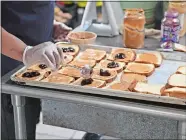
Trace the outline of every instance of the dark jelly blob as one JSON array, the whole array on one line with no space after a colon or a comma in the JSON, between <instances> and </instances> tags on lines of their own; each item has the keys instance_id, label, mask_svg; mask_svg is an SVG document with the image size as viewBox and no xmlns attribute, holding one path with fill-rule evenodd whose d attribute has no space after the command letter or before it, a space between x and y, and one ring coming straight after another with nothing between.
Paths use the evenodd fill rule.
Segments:
<instances>
[{"instance_id":1,"label":"dark jelly blob","mask_svg":"<svg viewBox=\"0 0 186 140\"><path fill-rule=\"evenodd\" d=\"M119 53L115 55L115 59L125 59L125 57L126 59L125 54L121 53Z\"/></svg>"},{"instance_id":2,"label":"dark jelly blob","mask_svg":"<svg viewBox=\"0 0 186 140\"><path fill-rule=\"evenodd\" d=\"M39 68L44 69L48 67L44 64L40 64L39 67Z\"/></svg>"},{"instance_id":3,"label":"dark jelly blob","mask_svg":"<svg viewBox=\"0 0 186 140\"><path fill-rule=\"evenodd\" d=\"M40 75L40 73L36 71L32 71L34 72L27 72L23 73L22 77L30 78L35 77Z\"/></svg>"},{"instance_id":4,"label":"dark jelly blob","mask_svg":"<svg viewBox=\"0 0 186 140\"><path fill-rule=\"evenodd\" d=\"M111 74L107 71L109 70L106 70L100 69L100 75L103 76L110 76Z\"/></svg>"},{"instance_id":5,"label":"dark jelly blob","mask_svg":"<svg viewBox=\"0 0 186 140\"><path fill-rule=\"evenodd\" d=\"M111 61L113 62L108 63L107 67L110 68L114 68L119 67L119 64L117 62Z\"/></svg>"},{"instance_id":6,"label":"dark jelly blob","mask_svg":"<svg viewBox=\"0 0 186 140\"><path fill-rule=\"evenodd\" d=\"M87 79L83 79L81 82L81 84L82 86L90 84L93 82L93 79L91 78Z\"/></svg>"}]
</instances>

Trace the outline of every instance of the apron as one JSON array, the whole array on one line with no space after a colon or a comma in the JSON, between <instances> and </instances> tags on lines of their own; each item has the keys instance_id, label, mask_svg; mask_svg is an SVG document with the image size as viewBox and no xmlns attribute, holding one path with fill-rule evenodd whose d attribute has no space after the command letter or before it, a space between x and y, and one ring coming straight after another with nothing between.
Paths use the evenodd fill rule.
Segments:
<instances>
[{"instance_id":1,"label":"apron","mask_svg":"<svg viewBox=\"0 0 186 140\"><path fill-rule=\"evenodd\" d=\"M33 46L47 41L51 41L52 37L53 24L54 14L54 2L52 1L26 1L28 2L20 1L10 1L4 2L6 1L2 2L2 13L2 21L1 26L7 31L12 34L16 36L28 45ZM1 67L2 72L2 76L22 63L20 62L19 62L3 55L1 55L2 60Z\"/></svg>"}]
</instances>

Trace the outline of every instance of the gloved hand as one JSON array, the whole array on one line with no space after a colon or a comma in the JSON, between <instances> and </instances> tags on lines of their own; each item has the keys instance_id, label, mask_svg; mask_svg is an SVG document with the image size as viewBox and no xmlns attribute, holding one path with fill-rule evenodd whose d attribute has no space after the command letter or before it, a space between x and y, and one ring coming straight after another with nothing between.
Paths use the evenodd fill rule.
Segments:
<instances>
[{"instance_id":1,"label":"gloved hand","mask_svg":"<svg viewBox=\"0 0 186 140\"><path fill-rule=\"evenodd\" d=\"M64 62L63 57L63 53L62 49L58 47L54 44L51 42L47 42L43 43L33 47L29 46L26 47L23 54L23 62L27 67L37 63L44 64L46 65L53 70L55 70L59 67L62 62Z\"/></svg>"},{"instance_id":2,"label":"gloved hand","mask_svg":"<svg viewBox=\"0 0 186 140\"><path fill-rule=\"evenodd\" d=\"M53 34L53 38L55 42L61 41L64 42L62 41L67 41L68 42L67 36L72 29L73 28L71 28L67 26L63 23L59 22L56 22L54 19L54 25Z\"/></svg>"},{"instance_id":3,"label":"gloved hand","mask_svg":"<svg viewBox=\"0 0 186 140\"><path fill-rule=\"evenodd\" d=\"M57 22L55 19L53 25L54 23L54 26L58 25L62 26L60 27L63 28L63 29L71 31L73 29L69 27L68 26L61 22Z\"/></svg>"}]
</instances>

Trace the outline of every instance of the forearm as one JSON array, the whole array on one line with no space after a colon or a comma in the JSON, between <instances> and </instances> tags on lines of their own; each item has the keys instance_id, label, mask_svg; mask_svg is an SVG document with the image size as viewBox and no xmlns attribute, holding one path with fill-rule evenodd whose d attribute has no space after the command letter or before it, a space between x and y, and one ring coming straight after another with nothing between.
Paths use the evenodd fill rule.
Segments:
<instances>
[{"instance_id":1,"label":"forearm","mask_svg":"<svg viewBox=\"0 0 186 140\"><path fill-rule=\"evenodd\" d=\"M27 45L22 41L13 35L9 33L4 29L1 26L2 36L2 53L7 56L19 61L22 61L24 49L25 49Z\"/></svg>"}]
</instances>

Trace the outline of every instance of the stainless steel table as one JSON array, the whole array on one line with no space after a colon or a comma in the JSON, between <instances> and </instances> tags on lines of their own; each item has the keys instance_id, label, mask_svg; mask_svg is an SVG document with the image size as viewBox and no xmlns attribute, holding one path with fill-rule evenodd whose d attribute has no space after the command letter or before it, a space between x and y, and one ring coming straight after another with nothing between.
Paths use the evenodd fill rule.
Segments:
<instances>
[{"instance_id":1,"label":"stainless steel table","mask_svg":"<svg viewBox=\"0 0 186 140\"><path fill-rule=\"evenodd\" d=\"M121 100L117 98L110 98L106 96L90 95L79 93L72 93L69 91L57 90L53 90L44 88L30 87L21 86L14 83L10 80L10 75L16 71L21 67L19 67L14 70L6 75L2 79L2 93L12 94L12 103L14 107L16 139L26 139L25 125L24 106L24 101L25 97L31 97L43 99L48 100L53 100L59 102L75 103L76 104L88 106L93 108L97 107L99 108L130 112L135 113L140 113L140 114L153 116L178 121L178 134L177 138L184 139L186 138L186 112L185 107L181 106L159 105L146 103L141 101L127 100ZM121 37L120 36L113 38L97 38L97 44L102 44L112 46L116 46L121 47ZM147 46L144 48L155 50L158 44L156 40L146 40ZM175 55L180 56L185 60L185 53L175 52ZM114 133L110 132L107 132L106 135L112 134L110 135L114 136ZM182 44L185 43L185 38L182 39ZM122 134L120 138L124 138ZM87 131L92 131L91 129Z\"/></svg>"}]
</instances>

